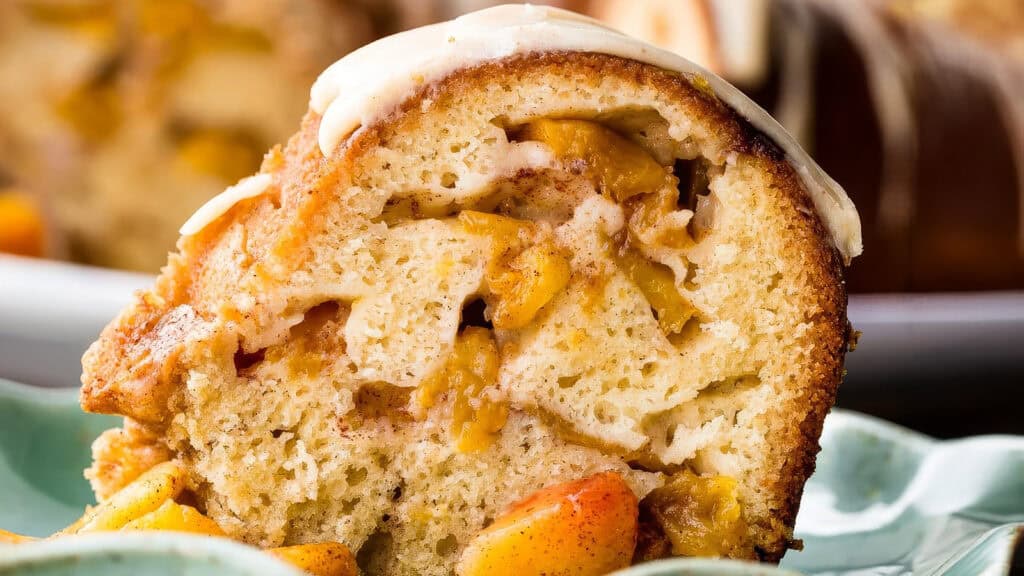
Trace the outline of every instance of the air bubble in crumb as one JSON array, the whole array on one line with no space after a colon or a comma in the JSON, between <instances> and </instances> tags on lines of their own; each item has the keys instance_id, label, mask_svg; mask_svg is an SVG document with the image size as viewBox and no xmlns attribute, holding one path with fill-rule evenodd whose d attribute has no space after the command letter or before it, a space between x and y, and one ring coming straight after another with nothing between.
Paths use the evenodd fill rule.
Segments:
<instances>
[{"instance_id":1,"label":"air bubble in crumb","mask_svg":"<svg viewBox=\"0 0 1024 576\"><path fill-rule=\"evenodd\" d=\"M458 547L458 542L455 536L450 534L436 543L435 550L439 556L448 556L454 554Z\"/></svg>"}]
</instances>

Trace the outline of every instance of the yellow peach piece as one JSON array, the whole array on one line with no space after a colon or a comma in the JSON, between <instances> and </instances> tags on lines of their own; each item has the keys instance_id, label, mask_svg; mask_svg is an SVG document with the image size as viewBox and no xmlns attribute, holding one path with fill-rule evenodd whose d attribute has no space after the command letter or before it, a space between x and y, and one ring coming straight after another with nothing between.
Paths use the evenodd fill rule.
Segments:
<instances>
[{"instance_id":1,"label":"yellow peach piece","mask_svg":"<svg viewBox=\"0 0 1024 576\"><path fill-rule=\"evenodd\" d=\"M315 576L357 576L358 570L354 557L345 545L335 542L324 542L326 543L309 544L281 547L267 550L268 553L305 571Z\"/></svg>"},{"instance_id":2,"label":"yellow peach piece","mask_svg":"<svg viewBox=\"0 0 1024 576\"><path fill-rule=\"evenodd\" d=\"M602 473L583 479L548 487L515 504L501 517L470 541L459 562L457 571L460 576L603 575L629 565L636 544L638 520L638 506L636 497L621 477L614 473Z\"/></svg>"},{"instance_id":3,"label":"yellow peach piece","mask_svg":"<svg viewBox=\"0 0 1024 576\"><path fill-rule=\"evenodd\" d=\"M686 323L696 312L695 307L678 292L672 270L662 264L650 261L632 250L624 250L615 255L616 263L638 287L657 314L660 327L666 334L679 333Z\"/></svg>"},{"instance_id":4,"label":"yellow peach piece","mask_svg":"<svg viewBox=\"0 0 1024 576\"><path fill-rule=\"evenodd\" d=\"M666 216L678 210L677 203L679 192L675 188L667 187L655 193L644 195L632 201L631 206L633 212L630 216L629 225L633 237L642 242L656 243L667 247L680 249L692 246L695 242L686 227L669 227L663 226Z\"/></svg>"},{"instance_id":5,"label":"yellow peach piece","mask_svg":"<svg viewBox=\"0 0 1024 576\"><path fill-rule=\"evenodd\" d=\"M470 211L462 211L457 219L469 233L490 236L492 257L486 272L486 280L490 294L487 299L494 327L500 329L513 329L525 327L535 316L539 310L567 285L571 272L570 264L550 240L526 247L535 231L533 223L499 215Z\"/></svg>"},{"instance_id":6,"label":"yellow peach piece","mask_svg":"<svg viewBox=\"0 0 1024 576\"><path fill-rule=\"evenodd\" d=\"M532 222L500 215L469 210L461 211L457 218L459 222L467 232L478 235L491 236L497 245L494 251L500 254L508 247L526 241L533 232L534 226Z\"/></svg>"},{"instance_id":7,"label":"yellow peach piece","mask_svg":"<svg viewBox=\"0 0 1024 576\"><path fill-rule=\"evenodd\" d=\"M30 542L37 540L38 539L28 536L26 536L0 529L0 543L12 544L16 544Z\"/></svg>"},{"instance_id":8,"label":"yellow peach piece","mask_svg":"<svg viewBox=\"0 0 1024 576\"><path fill-rule=\"evenodd\" d=\"M727 556L743 548L747 526L742 516L736 479L725 476L699 476L687 470L676 475L664 486L653 491L644 502L671 541L673 555L694 556Z\"/></svg>"},{"instance_id":9,"label":"yellow peach piece","mask_svg":"<svg viewBox=\"0 0 1024 576\"><path fill-rule=\"evenodd\" d=\"M586 167L585 172L601 190L620 202L633 196L655 192L670 183L670 170L660 164L640 146L598 123L572 119L540 119L528 123L519 135L520 140L540 141L550 147L556 156L565 161L581 161Z\"/></svg>"},{"instance_id":10,"label":"yellow peach piece","mask_svg":"<svg viewBox=\"0 0 1024 576\"><path fill-rule=\"evenodd\" d=\"M468 327L457 337L452 355L444 367L421 384L415 396L418 407L424 410L431 408L442 393L450 392L454 394L452 409L453 433L459 451L468 452L481 450L489 446L495 435L505 424L509 409L502 403L494 402L482 395L485 390L496 383L500 361L497 347L490 331L480 327Z\"/></svg>"},{"instance_id":11,"label":"yellow peach piece","mask_svg":"<svg viewBox=\"0 0 1024 576\"><path fill-rule=\"evenodd\" d=\"M111 530L118 530L131 521L141 517L159 508L166 500L174 498L181 493L185 486L186 478L184 469L175 460L156 465L87 513L84 521L74 533L81 533Z\"/></svg>"},{"instance_id":12,"label":"yellow peach piece","mask_svg":"<svg viewBox=\"0 0 1024 576\"><path fill-rule=\"evenodd\" d=\"M515 329L525 327L546 304L552 300L568 283L571 275L571 270L568 260L560 254L552 243L531 246L514 258L505 266L498 266L487 274L488 289L492 292L494 305L492 320L494 327L498 329Z\"/></svg>"},{"instance_id":13,"label":"yellow peach piece","mask_svg":"<svg viewBox=\"0 0 1024 576\"><path fill-rule=\"evenodd\" d=\"M197 533L213 536L227 536L217 523L191 506L182 505L168 499L158 508L125 524L122 530L162 530Z\"/></svg>"}]
</instances>

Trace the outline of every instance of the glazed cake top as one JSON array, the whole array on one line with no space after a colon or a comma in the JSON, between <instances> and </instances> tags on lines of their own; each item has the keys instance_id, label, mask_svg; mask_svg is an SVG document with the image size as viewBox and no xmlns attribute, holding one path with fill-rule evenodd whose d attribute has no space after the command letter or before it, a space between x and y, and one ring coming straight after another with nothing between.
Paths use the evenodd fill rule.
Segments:
<instances>
[{"instance_id":1,"label":"glazed cake top","mask_svg":"<svg viewBox=\"0 0 1024 576\"><path fill-rule=\"evenodd\" d=\"M709 86L716 96L780 146L800 176L836 248L847 262L862 252L861 226L857 210L842 188L818 166L787 131L764 110L729 83L680 56L608 28L595 20L566 10L539 6L508 4L470 13L455 19L382 38L347 55L326 69L312 87L310 108L322 116L318 136L320 151L327 157L354 131L370 124L393 109L418 88L461 68L525 53L556 51L594 52L631 59L678 72ZM267 187L244 182L242 186L231 187L202 207L181 230L184 235L193 234L228 210L235 203Z\"/></svg>"},{"instance_id":2,"label":"glazed cake top","mask_svg":"<svg viewBox=\"0 0 1024 576\"><path fill-rule=\"evenodd\" d=\"M358 127L371 124L377 117L390 111L420 86L438 79L455 70L483 62L531 52L560 51L595 52L639 61L705 80L717 96L780 146L800 175L836 247L847 260L862 252L860 221L856 209L841 187L820 169L789 133L759 106L727 82L682 57L611 29L593 19L565 10L540 6L509 4L470 13L450 21L411 30L381 39L349 54L323 72L312 88L311 108L323 116L319 130L319 146L327 156Z\"/></svg>"}]
</instances>

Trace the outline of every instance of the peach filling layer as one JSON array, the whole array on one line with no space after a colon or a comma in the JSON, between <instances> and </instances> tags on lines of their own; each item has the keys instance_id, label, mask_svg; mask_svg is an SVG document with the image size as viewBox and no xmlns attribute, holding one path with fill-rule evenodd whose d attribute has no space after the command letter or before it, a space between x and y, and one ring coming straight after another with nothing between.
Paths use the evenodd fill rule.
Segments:
<instances>
[{"instance_id":1,"label":"peach filling layer","mask_svg":"<svg viewBox=\"0 0 1024 576\"><path fill-rule=\"evenodd\" d=\"M499 363L498 349L489 330L478 327L468 327L457 337L454 351L445 366L422 383L415 393L415 406L421 414L436 404L440 396L446 392L453 396L452 409L452 432L459 450L468 452L485 449L504 425L509 411L504 403L494 402L483 393L497 382Z\"/></svg>"}]
</instances>

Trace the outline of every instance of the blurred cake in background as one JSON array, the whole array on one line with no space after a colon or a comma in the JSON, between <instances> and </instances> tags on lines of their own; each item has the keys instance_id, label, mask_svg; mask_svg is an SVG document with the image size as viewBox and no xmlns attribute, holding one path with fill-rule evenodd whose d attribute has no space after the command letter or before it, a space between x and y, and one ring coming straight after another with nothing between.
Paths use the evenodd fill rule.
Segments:
<instances>
[{"instance_id":1,"label":"blurred cake in background","mask_svg":"<svg viewBox=\"0 0 1024 576\"><path fill-rule=\"evenodd\" d=\"M642 3L631 0L576 0L573 7L608 23L615 28L649 42L680 54L740 86L752 86L763 80L768 56L767 20L769 12L769 0L648 0Z\"/></svg>"},{"instance_id":2,"label":"blurred cake in background","mask_svg":"<svg viewBox=\"0 0 1024 576\"><path fill-rule=\"evenodd\" d=\"M536 0L530 3L554 6L579 12L601 20L613 28L679 54L737 85L755 86L762 82L768 63L768 22L771 0ZM399 28L405 29L451 19L463 14L507 2L503 0L398 0L391 11Z\"/></svg>"},{"instance_id":3,"label":"blurred cake in background","mask_svg":"<svg viewBox=\"0 0 1024 576\"><path fill-rule=\"evenodd\" d=\"M308 88L320 70L346 52L366 42L376 34L372 11L358 4L327 0L14 0L0 3L0 172L6 179L0 185L14 186L51 209L72 258L94 264L152 271L164 263L182 222L208 198L258 168L265 150L286 138L308 104Z\"/></svg>"},{"instance_id":4,"label":"blurred cake in background","mask_svg":"<svg viewBox=\"0 0 1024 576\"><path fill-rule=\"evenodd\" d=\"M815 157L857 202L864 226L866 255L847 277L851 291L934 291L1024 289L1024 60L1019 49L1024 43L1024 4L1018 0L881 0L853 3L836 0L779 0L779 4L804 6L815 24L813 89L807 109L812 114L810 139Z\"/></svg>"},{"instance_id":5,"label":"blurred cake in background","mask_svg":"<svg viewBox=\"0 0 1024 576\"><path fill-rule=\"evenodd\" d=\"M1019 0L889 0L888 5L893 14L910 21L921 20L929 20L955 29L964 34L984 42L993 49L1024 61L1024 3Z\"/></svg>"},{"instance_id":6,"label":"blurred cake in background","mask_svg":"<svg viewBox=\"0 0 1024 576\"><path fill-rule=\"evenodd\" d=\"M592 16L612 24L614 28L680 54L684 54L693 61L721 75L723 64L718 46L721 40L715 29L711 5L707 0L650 0L644 3L643 9L637 9L637 3L632 0L591 0L579 2L581 8Z\"/></svg>"}]
</instances>

